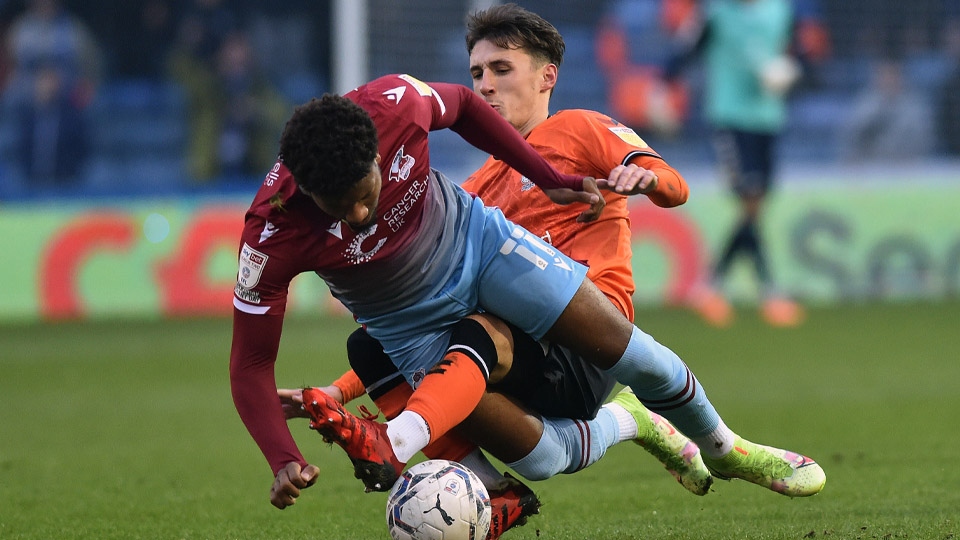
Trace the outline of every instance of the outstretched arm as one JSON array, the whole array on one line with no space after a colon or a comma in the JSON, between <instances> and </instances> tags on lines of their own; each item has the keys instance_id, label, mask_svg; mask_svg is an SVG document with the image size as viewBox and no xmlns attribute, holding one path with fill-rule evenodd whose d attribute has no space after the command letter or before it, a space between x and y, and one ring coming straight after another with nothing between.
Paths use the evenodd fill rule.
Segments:
<instances>
[{"instance_id":1,"label":"outstretched arm","mask_svg":"<svg viewBox=\"0 0 960 540\"><path fill-rule=\"evenodd\" d=\"M472 145L500 159L541 187L552 201L559 204L584 203L591 206L578 217L578 221L591 221L599 217L605 203L593 178L560 173L532 148L521 135L486 102L465 86L442 83L430 83L442 100L458 104L455 120L447 126Z\"/></svg>"},{"instance_id":2,"label":"outstretched arm","mask_svg":"<svg viewBox=\"0 0 960 540\"><path fill-rule=\"evenodd\" d=\"M646 194L654 204L663 207L673 207L685 203L689 195L689 188L681 174L659 157L643 154L631 159L627 165L619 165L610 171L607 179L601 179L597 181L599 187L627 195Z\"/></svg>"},{"instance_id":3,"label":"outstretched arm","mask_svg":"<svg viewBox=\"0 0 960 540\"><path fill-rule=\"evenodd\" d=\"M276 391L274 369L283 321L283 316L257 315L242 312L235 309L230 364L230 376L232 396L239 415L253 438L260 448L275 475L289 462L299 462L303 467L307 465L287 427Z\"/></svg>"},{"instance_id":4,"label":"outstretched arm","mask_svg":"<svg viewBox=\"0 0 960 540\"><path fill-rule=\"evenodd\" d=\"M319 467L306 462L300 453L286 424L274 380L274 368L283 320L282 316L253 315L234 309L234 329L230 363L231 390L238 413L273 470L275 477L270 493L270 503L281 510L294 504L301 490L314 484L319 474Z\"/></svg>"},{"instance_id":5,"label":"outstretched arm","mask_svg":"<svg viewBox=\"0 0 960 540\"><path fill-rule=\"evenodd\" d=\"M341 404L345 404L365 394L365 389L359 378L353 370L349 370L329 386L320 387L320 390L332 397ZM286 419L297 418L311 418L303 406L302 389L278 389L277 393Z\"/></svg>"}]
</instances>

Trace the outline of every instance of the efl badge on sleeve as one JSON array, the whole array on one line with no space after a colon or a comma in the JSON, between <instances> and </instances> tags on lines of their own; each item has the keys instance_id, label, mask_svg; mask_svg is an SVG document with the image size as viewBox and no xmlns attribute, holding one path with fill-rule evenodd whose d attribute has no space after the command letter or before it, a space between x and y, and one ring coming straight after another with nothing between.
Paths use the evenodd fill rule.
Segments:
<instances>
[{"instance_id":1,"label":"efl badge on sleeve","mask_svg":"<svg viewBox=\"0 0 960 540\"><path fill-rule=\"evenodd\" d=\"M240 253L239 262L238 284L247 289L252 289L258 284L264 267L268 259L268 256L251 248L248 244L244 243Z\"/></svg>"}]
</instances>

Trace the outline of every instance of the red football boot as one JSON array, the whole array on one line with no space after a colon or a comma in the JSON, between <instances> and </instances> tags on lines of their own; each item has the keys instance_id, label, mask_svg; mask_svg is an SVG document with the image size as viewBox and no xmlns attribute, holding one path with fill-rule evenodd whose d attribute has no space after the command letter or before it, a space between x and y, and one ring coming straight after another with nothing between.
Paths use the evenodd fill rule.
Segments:
<instances>
[{"instance_id":1,"label":"red football boot","mask_svg":"<svg viewBox=\"0 0 960 540\"><path fill-rule=\"evenodd\" d=\"M305 388L303 392L303 404L311 419L310 427L320 433L325 441L335 443L344 449L353 463L356 477L364 483L367 491L389 491L403 470L405 465L399 461L386 434L386 424L355 416L344 409L340 403L318 388Z\"/></svg>"},{"instance_id":2,"label":"red football boot","mask_svg":"<svg viewBox=\"0 0 960 540\"><path fill-rule=\"evenodd\" d=\"M505 472L506 479L500 487L488 490L491 507L491 522L487 540L497 540L505 532L513 527L525 525L529 516L538 514L541 504L534 492L521 482Z\"/></svg>"}]
</instances>

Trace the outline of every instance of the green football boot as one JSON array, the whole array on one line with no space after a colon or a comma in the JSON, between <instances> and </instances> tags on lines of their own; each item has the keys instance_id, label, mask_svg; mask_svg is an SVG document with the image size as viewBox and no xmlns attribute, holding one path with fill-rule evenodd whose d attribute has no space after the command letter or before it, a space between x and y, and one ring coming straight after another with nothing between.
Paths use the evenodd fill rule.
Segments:
<instances>
[{"instance_id":1,"label":"green football boot","mask_svg":"<svg viewBox=\"0 0 960 540\"><path fill-rule=\"evenodd\" d=\"M628 386L615 395L612 402L618 404L631 414L638 424L638 435L633 441L659 460L675 479L690 492L701 496L707 494L714 479L701 458L698 446L681 433L664 418L646 409Z\"/></svg>"},{"instance_id":2,"label":"green football boot","mask_svg":"<svg viewBox=\"0 0 960 540\"><path fill-rule=\"evenodd\" d=\"M752 443L738 436L735 442L734 449L722 458L712 458L703 455L703 460L715 477L726 480L737 478L742 479L790 497L799 497L815 495L823 489L826 481L825 472L813 459L790 451Z\"/></svg>"}]
</instances>

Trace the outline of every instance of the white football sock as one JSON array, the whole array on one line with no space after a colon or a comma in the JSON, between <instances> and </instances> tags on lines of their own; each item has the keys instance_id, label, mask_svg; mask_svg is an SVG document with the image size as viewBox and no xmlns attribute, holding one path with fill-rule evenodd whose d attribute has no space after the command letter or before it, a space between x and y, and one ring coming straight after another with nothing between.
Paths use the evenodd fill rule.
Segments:
<instances>
[{"instance_id":1,"label":"white football sock","mask_svg":"<svg viewBox=\"0 0 960 540\"><path fill-rule=\"evenodd\" d=\"M704 454L712 458L719 458L724 456L733 449L735 439L735 435L721 420L717 428L711 432L703 436L695 437L690 438L696 443Z\"/></svg>"},{"instance_id":2,"label":"white football sock","mask_svg":"<svg viewBox=\"0 0 960 540\"><path fill-rule=\"evenodd\" d=\"M634 439L638 436L638 425L636 419L623 407L616 403L608 403L602 406L611 412L616 420L619 428L619 433L618 442L622 442Z\"/></svg>"},{"instance_id":3,"label":"white football sock","mask_svg":"<svg viewBox=\"0 0 960 540\"><path fill-rule=\"evenodd\" d=\"M386 432L397 458L403 463L407 463L423 448L430 442L430 433L428 425L420 415L415 412L404 410L397 417L387 422L387 428Z\"/></svg>"}]
</instances>

